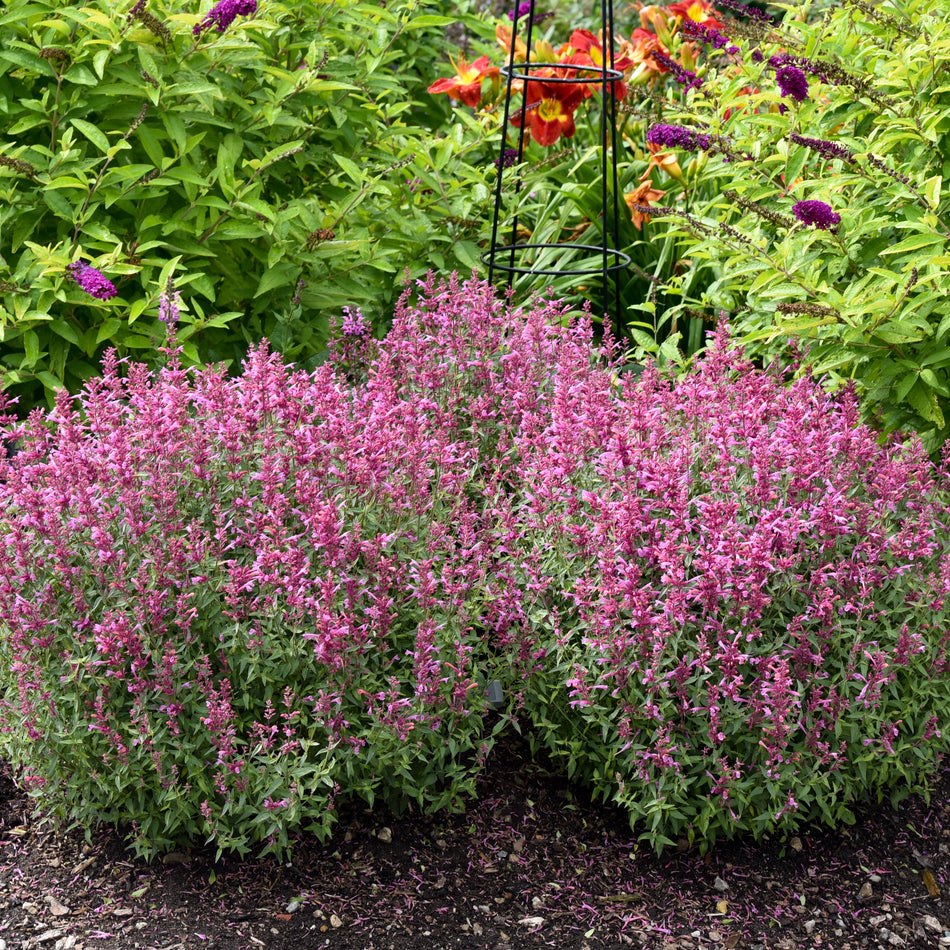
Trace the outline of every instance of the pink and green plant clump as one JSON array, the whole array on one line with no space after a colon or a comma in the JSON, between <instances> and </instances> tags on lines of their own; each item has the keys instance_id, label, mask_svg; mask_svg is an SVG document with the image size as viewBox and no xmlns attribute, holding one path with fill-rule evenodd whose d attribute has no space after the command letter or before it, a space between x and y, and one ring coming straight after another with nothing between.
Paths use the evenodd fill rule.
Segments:
<instances>
[{"instance_id":1,"label":"pink and green plant clump","mask_svg":"<svg viewBox=\"0 0 950 950\"><path fill-rule=\"evenodd\" d=\"M598 794L624 806L641 837L660 849L682 839L708 846L718 837L793 829L806 822L850 823L856 803L922 790L947 749L950 562L947 557L950 506L945 469L934 468L918 440L882 445L860 421L856 397L849 390L835 400L806 378L789 384L778 372L756 370L721 332L700 366L674 384L649 366L637 381L611 384L578 366L557 376L556 394L524 418L516 442L523 487L502 542L512 552L496 589L520 627L521 696L537 740Z\"/></svg>"},{"instance_id":2,"label":"pink and green plant clump","mask_svg":"<svg viewBox=\"0 0 950 950\"><path fill-rule=\"evenodd\" d=\"M591 321L542 298L519 310L495 298L485 282L428 279L415 303L404 297L387 338L373 340L358 311L348 312L330 361L310 375L286 366L264 346L250 353L241 376L181 367L174 354L157 373L110 356L77 400L61 394L55 410L5 425L21 454L0 463L0 745L40 804L80 822L123 824L139 852L151 853L188 840L213 840L221 850L289 849L298 829L328 835L342 797L427 808L462 807L501 727L525 727L578 777L629 810L633 826L658 849L681 837L709 844L719 836L846 820L857 801L922 788L947 745L939 727L947 718L947 479L915 443L879 445L859 423L855 400L755 369L721 336L708 359L677 384L651 369L631 383L609 343L590 348ZM484 687L498 678L509 710L492 721ZM165 311L174 334L175 288L166 288Z\"/></svg>"},{"instance_id":3,"label":"pink and green plant clump","mask_svg":"<svg viewBox=\"0 0 950 950\"><path fill-rule=\"evenodd\" d=\"M484 725L485 685L475 664L485 571L490 559L477 492L468 490L478 463L474 442L442 426L434 405L406 392L392 354L380 352L357 385L339 367L375 344L343 335L338 356L312 375L292 371L264 346L251 352L237 379L216 370L186 370L173 358L154 376L140 363L123 364L111 355L77 400L61 393L54 410L8 426L22 452L0 463L0 649L7 687L0 712L3 749L39 802L88 825L103 822L124 825L138 851L149 854L187 840L213 840L221 850L261 848L284 852L295 829L329 833L338 794L393 806L460 807L493 741ZM429 341L402 329L399 318L393 336L420 352ZM175 311L172 287L165 308ZM360 322L350 314L344 332Z\"/></svg>"}]
</instances>

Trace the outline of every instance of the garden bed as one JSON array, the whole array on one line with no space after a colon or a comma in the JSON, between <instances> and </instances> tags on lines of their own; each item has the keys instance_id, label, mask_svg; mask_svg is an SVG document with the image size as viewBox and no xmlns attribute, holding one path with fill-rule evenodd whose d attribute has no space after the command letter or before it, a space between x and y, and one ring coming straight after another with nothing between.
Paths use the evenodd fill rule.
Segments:
<instances>
[{"instance_id":1,"label":"garden bed","mask_svg":"<svg viewBox=\"0 0 950 950\"><path fill-rule=\"evenodd\" d=\"M304 835L296 842L292 864L272 859L214 862L213 849L179 852L151 865L130 857L115 832L96 834L88 846L79 832L60 833L52 824L29 818L29 804L6 777L0 781L0 936L8 948L55 946L103 950L206 948L225 950L329 948L336 950L418 950L461 948L581 950L585 947L631 947L647 950L854 948L930 950L950 944L950 770L942 771L930 808L915 796L893 811L889 806L859 811L857 825L837 831L803 829L796 837L718 846L703 858L695 850L674 851L660 858L637 848L621 809L591 803L588 795L551 771L546 760L531 761L525 746L514 737L497 746L479 783L479 797L464 815L392 817L383 810L343 809L334 835L324 846Z\"/></svg>"}]
</instances>

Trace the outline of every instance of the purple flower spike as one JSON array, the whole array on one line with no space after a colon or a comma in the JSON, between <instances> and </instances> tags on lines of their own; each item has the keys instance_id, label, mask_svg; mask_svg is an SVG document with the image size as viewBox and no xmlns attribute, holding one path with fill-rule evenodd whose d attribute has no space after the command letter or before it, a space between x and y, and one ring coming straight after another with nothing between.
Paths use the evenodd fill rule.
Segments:
<instances>
[{"instance_id":1,"label":"purple flower spike","mask_svg":"<svg viewBox=\"0 0 950 950\"><path fill-rule=\"evenodd\" d=\"M853 153L845 146L839 143L807 137L792 133L789 139L794 143L810 149L818 153L824 158L831 160L836 159L846 163L854 163Z\"/></svg>"},{"instance_id":2,"label":"purple flower spike","mask_svg":"<svg viewBox=\"0 0 950 950\"><path fill-rule=\"evenodd\" d=\"M805 73L795 66L784 66L776 72L776 78L783 97L788 96L800 103L808 98L808 82Z\"/></svg>"},{"instance_id":3,"label":"purple flower spike","mask_svg":"<svg viewBox=\"0 0 950 950\"><path fill-rule=\"evenodd\" d=\"M502 168L507 168L517 163L518 157L518 150L515 148L506 148L502 156L494 160L495 167L501 165Z\"/></svg>"},{"instance_id":4,"label":"purple flower spike","mask_svg":"<svg viewBox=\"0 0 950 950\"><path fill-rule=\"evenodd\" d=\"M724 49L729 43L728 37L716 29L701 24L688 17L683 20L681 27L684 34L701 42L712 46L716 49ZM729 52L738 47L730 47Z\"/></svg>"},{"instance_id":5,"label":"purple flower spike","mask_svg":"<svg viewBox=\"0 0 950 950\"><path fill-rule=\"evenodd\" d=\"M97 299L106 300L116 296L117 292L115 287L100 271L82 262L78 261L69 265L68 269L82 290Z\"/></svg>"},{"instance_id":6,"label":"purple flower spike","mask_svg":"<svg viewBox=\"0 0 950 950\"><path fill-rule=\"evenodd\" d=\"M160 321L166 325L170 332L178 322L180 314L180 308L182 303L181 298L179 293L175 291L173 280L169 279L164 292L160 295L159 308L159 315Z\"/></svg>"},{"instance_id":7,"label":"purple flower spike","mask_svg":"<svg viewBox=\"0 0 950 950\"><path fill-rule=\"evenodd\" d=\"M688 151L708 150L716 144L716 136L698 132L688 128L664 124L655 124L648 130L646 138L648 143L672 148L681 148Z\"/></svg>"},{"instance_id":8,"label":"purple flower spike","mask_svg":"<svg viewBox=\"0 0 950 950\"><path fill-rule=\"evenodd\" d=\"M213 7L206 18L194 27L193 33L197 38L206 30L214 26L219 34L224 32L231 25L238 15L249 16L253 15L257 9L257 0L221 0Z\"/></svg>"},{"instance_id":9,"label":"purple flower spike","mask_svg":"<svg viewBox=\"0 0 950 950\"><path fill-rule=\"evenodd\" d=\"M794 216L804 224L825 230L835 231L841 219L840 215L834 212L828 204L818 200L804 200L796 203L791 209Z\"/></svg>"},{"instance_id":10,"label":"purple flower spike","mask_svg":"<svg viewBox=\"0 0 950 950\"><path fill-rule=\"evenodd\" d=\"M652 50L650 54L653 60L669 72L677 82L685 86L687 90L693 88L699 88L702 84L702 80L693 72L686 69L677 62L658 49Z\"/></svg>"}]
</instances>

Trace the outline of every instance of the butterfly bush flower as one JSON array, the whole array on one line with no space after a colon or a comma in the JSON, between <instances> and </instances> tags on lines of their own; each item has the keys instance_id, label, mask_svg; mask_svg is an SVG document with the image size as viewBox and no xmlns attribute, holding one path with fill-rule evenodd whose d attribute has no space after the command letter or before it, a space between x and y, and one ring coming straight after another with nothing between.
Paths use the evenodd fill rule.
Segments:
<instances>
[{"instance_id":1,"label":"butterfly bush flower","mask_svg":"<svg viewBox=\"0 0 950 950\"><path fill-rule=\"evenodd\" d=\"M702 86L702 80L693 72L685 68L659 49L653 49L650 54L654 61L660 66L671 74L675 80L684 86L686 90Z\"/></svg>"},{"instance_id":2,"label":"butterfly bush flower","mask_svg":"<svg viewBox=\"0 0 950 950\"><path fill-rule=\"evenodd\" d=\"M102 300L108 300L117 295L117 291L114 285L97 269L82 262L78 261L69 265L68 269L80 288L92 296Z\"/></svg>"},{"instance_id":3,"label":"butterfly bush flower","mask_svg":"<svg viewBox=\"0 0 950 950\"><path fill-rule=\"evenodd\" d=\"M792 214L802 223L824 230L835 231L841 219L839 214L835 213L829 205L819 200L803 200L796 203L792 208Z\"/></svg>"},{"instance_id":4,"label":"butterfly bush flower","mask_svg":"<svg viewBox=\"0 0 950 950\"><path fill-rule=\"evenodd\" d=\"M247 16L253 15L257 9L257 0L221 0L213 7L206 18L194 27L193 34L199 38L203 32L214 26L219 34L224 32L234 21L238 15Z\"/></svg>"},{"instance_id":5,"label":"butterfly bush flower","mask_svg":"<svg viewBox=\"0 0 950 950\"><path fill-rule=\"evenodd\" d=\"M798 102L808 100L808 83L807 78L802 70L795 66L782 66L775 75L783 97L788 96Z\"/></svg>"},{"instance_id":6,"label":"butterfly bush flower","mask_svg":"<svg viewBox=\"0 0 950 950\"><path fill-rule=\"evenodd\" d=\"M500 165L503 168L507 168L513 166L518 161L518 149L511 147L505 149L502 155L494 160L494 163L496 167Z\"/></svg>"},{"instance_id":7,"label":"butterfly bush flower","mask_svg":"<svg viewBox=\"0 0 950 950\"><path fill-rule=\"evenodd\" d=\"M847 163L854 163L854 156L850 149L841 144L819 139L802 136L793 132L790 137L792 142L816 152L826 159L837 159Z\"/></svg>"},{"instance_id":8,"label":"butterfly bush flower","mask_svg":"<svg viewBox=\"0 0 950 950\"><path fill-rule=\"evenodd\" d=\"M729 54L734 55L740 52L739 47L731 44L729 38L720 31L688 18L683 20L682 27L683 33L707 45L711 45L715 49L724 49Z\"/></svg>"},{"instance_id":9,"label":"butterfly bush flower","mask_svg":"<svg viewBox=\"0 0 950 950\"><path fill-rule=\"evenodd\" d=\"M647 132L647 143L669 148L679 148L689 151L709 150L714 147L718 137L684 127L665 124L654 124Z\"/></svg>"},{"instance_id":10,"label":"butterfly bush flower","mask_svg":"<svg viewBox=\"0 0 950 950\"><path fill-rule=\"evenodd\" d=\"M870 80L865 76L849 72L835 63L819 59L793 55L788 53L778 53L769 58L769 65L778 70L790 66L816 78L822 83L850 88L858 95L866 96L879 105L888 108L892 106L891 100L874 89Z\"/></svg>"},{"instance_id":11,"label":"butterfly bush flower","mask_svg":"<svg viewBox=\"0 0 950 950\"><path fill-rule=\"evenodd\" d=\"M716 8L727 10L737 13L747 17L752 20L758 20L766 23L770 23L774 22L774 17L767 13L740 3L735 0L718 0L715 4Z\"/></svg>"}]
</instances>

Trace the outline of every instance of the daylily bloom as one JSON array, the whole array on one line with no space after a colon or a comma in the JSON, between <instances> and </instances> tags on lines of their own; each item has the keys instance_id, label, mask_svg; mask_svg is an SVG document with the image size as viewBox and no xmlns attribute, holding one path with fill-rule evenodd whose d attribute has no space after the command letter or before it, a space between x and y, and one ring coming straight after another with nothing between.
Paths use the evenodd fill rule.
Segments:
<instances>
[{"instance_id":1,"label":"daylily bloom","mask_svg":"<svg viewBox=\"0 0 950 950\"><path fill-rule=\"evenodd\" d=\"M605 52L601 39L588 30L575 30L570 38L569 47L577 52L562 62L580 66L589 65L597 69L602 69L605 64ZM621 72L633 65L633 61L626 57L621 49L619 55L615 54L613 67ZM613 92L617 99L622 100L626 97L626 84L618 80L614 85ZM585 98L593 94L596 84L586 83Z\"/></svg>"},{"instance_id":2,"label":"daylily bloom","mask_svg":"<svg viewBox=\"0 0 950 950\"><path fill-rule=\"evenodd\" d=\"M665 8L654 5L642 6L639 12L641 26L645 32L654 31L662 43L667 44L671 43L670 24L675 18Z\"/></svg>"},{"instance_id":3,"label":"daylily bloom","mask_svg":"<svg viewBox=\"0 0 950 950\"><path fill-rule=\"evenodd\" d=\"M510 119L512 125L522 127L527 115L531 137L542 146L553 145L561 136L572 137L575 133L574 112L586 96L582 85L571 83L546 83L540 80L533 80L526 83L524 95L526 106Z\"/></svg>"},{"instance_id":4,"label":"daylily bloom","mask_svg":"<svg viewBox=\"0 0 950 950\"><path fill-rule=\"evenodd\" d=\"M470 65L460 52L457 63L453 61L456 68L456 75L450 78L441 78L428 87L428 93L447 93L451 98L459 100L471 107L477 107L481 100L481 89L483 77L499 75L499 68L491 65L488 56L484 55Z\"/></svg>"},{"instance_id":5,"label":"daylily bloom","mask_svg":"<svg viewBox=\"0 0 950 950\"><path fill-rule=\"evenodd\" d=\"M499 23L495 29L496 40L505 52L506 56L510 55L512 44L513 32L511 28ZM515 41L515 61L525 62L527 58L527 45L519 36Z\"/></svg>"},{"instance_id":6,"label":"daylily bloom","mask_svg":"<svg viewBox=\"0 0 950 950\"><path fill-rule=\"evenodd\" d=\"M688 18L694 21L715 29L722 29L725 25L716 19L716 14L708 0L682 0L682 2L672 4L667 7L668 12L682 19Z\"/></svg>"},{"instance_id":7,"label":"daylily bloom","mask_svg":"<svg viewBox=\"0 0 950 950\"><path fill-rule=\"evenodd\" d=\"M633 224L638 230L642 230L642 222L650 223L650 216L635 206L647 206L663 197L667 192L653 188L652 181L646 181L635 189L625 194L624 199L631 212Z\"/></svg>"},{"instance_id":8,"label":"daylily bloom","mask_svg":"<svg viewBox=\"0 0 950 950\"><path fill-rule=\"evenodd\" d=\"M671 153L661 151L663 146L648 141L647 146L651 154L650 160L644 173L639 179L642 183L649 177L653 168L658 168L672 178L680 182L684 181L683 173L676 157Z\"/></svg>"},{"instance_id":9,"label":"daylily bloom","mask_svg":"<svg viewBox=\"0 0 950 950\"><path fill-rule=\"evenodd\" d=\"M570 48L579 52L587 54L593 64L600 68L604 63L605 59L602 38L595 36L591 31L578 29L573 32L569 41ZM633 63L627 59L622 50L614 54L614 68L623 71Z\"/></svg>"},{"instance_id":10,"label":"daylily bloom","mask_svg":"<svg viewBox=\"0 0 950 950\"><path fill-rule=\"evenodd\" d=\"M636 67L633 77L627 77L634 81L641 80L648 73L655 75L667 72L666 67L656 61L652 55L654 49L669 55L667 48L660 42L659 38L648 30L637 27L632 33L630 41L621 40L619 44L622 54L629 64Z\"/></svg>"}]
</instances>

